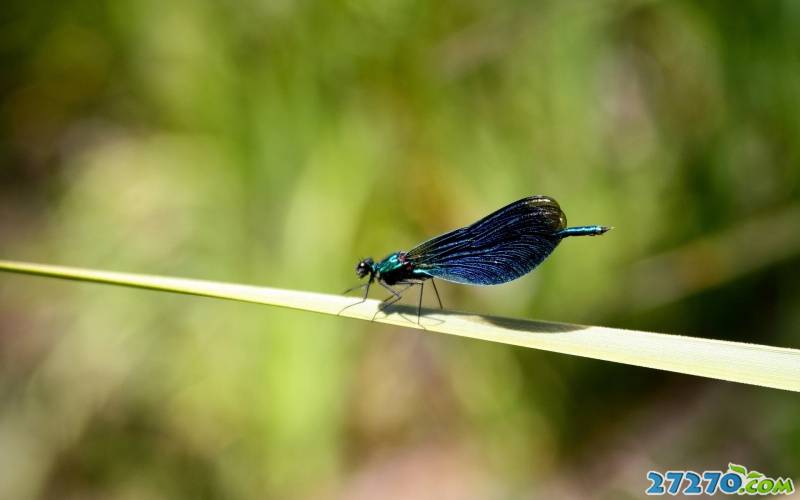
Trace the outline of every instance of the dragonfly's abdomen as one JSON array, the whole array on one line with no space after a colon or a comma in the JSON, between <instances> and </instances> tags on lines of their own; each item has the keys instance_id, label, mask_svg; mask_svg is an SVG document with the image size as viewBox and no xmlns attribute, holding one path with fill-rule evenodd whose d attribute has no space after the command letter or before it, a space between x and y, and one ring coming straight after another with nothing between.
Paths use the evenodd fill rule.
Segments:
<instances>
[{"instance_id":1,"label":"dragonfly's abdomen","mask_svg":"<svg viewBox=\"0 0 800 500\"><path fill-rule=\"evenodd\" d=\"M603 234L608 231L610 227L595 225L591 225L585 226L568 227L557 232L556 235L563 238L571 236L594 236Z\"/></svg>"}]
</instances>

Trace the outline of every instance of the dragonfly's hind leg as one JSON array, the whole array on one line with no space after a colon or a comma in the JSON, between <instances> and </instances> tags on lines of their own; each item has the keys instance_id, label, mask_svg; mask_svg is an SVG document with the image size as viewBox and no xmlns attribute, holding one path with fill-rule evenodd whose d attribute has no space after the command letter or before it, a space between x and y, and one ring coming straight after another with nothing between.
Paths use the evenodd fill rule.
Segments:
<instances>
[{"instance_id":1,"label":"dragonfly's hind leg","mask_svg":"<svg viewBox=\"0 0 800 500\"><path fill-rule=\"evenodd\" d=\"M423 298L424 286L425 280L421 280L416 282L420 287L419 300L418 298L417 325L421 325L421 311ZM441 300L439 294L438 290L435 284L435 281L431 278L430 282L433 286L439 307L441 309L443 309Z\"/></svg>"},{"instance_id":2,"label":"dragonfly's hind leg","mask_svg":"<svg viewBox=\"0 0 800 500\"><path fill-rule=\"evenodd\" d=\"M434 278L430 278L432 279L430 281L434 289L438 304L440 309L443 309L442 303L440 297L438 290L436 286Z\"/></svg>"},{"instance_id":3,"label":"dragonfly's hind leg","mask_svg":"<svg viewBox=\"0 0 800 500\"><path fill-rule=\"evenodd\" d=\"M417 316L417 324L421 326L421 311L422 303L424 288L424 281L421 281L420 283L419 281L420 289Z\"/></svg>"}]
</instances>

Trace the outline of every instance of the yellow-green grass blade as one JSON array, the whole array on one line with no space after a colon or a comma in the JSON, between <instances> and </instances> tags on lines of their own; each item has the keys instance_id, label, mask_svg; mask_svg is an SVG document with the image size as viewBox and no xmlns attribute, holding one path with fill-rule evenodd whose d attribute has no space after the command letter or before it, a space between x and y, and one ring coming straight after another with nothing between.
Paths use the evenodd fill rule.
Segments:
<instances>
[{"instance_id":1,"label":"yellow-green grass blade","mask_svg":"<svg viewBox=\"0 0 800 500\"><path fill-rule=\"evenodd\" d=\"M416 308L409 306L392 307L386 315L378 310L379 301L372 300L344 309L360 300L354 297L168 277L113 272L0 260L0 270L4 271L164 291L285 307L358 319L374 321L408 328L422 328L429 332L442 333L664 370L785 390L800 391L800 350L718 340L612 328L486 316L446 311L423 309L422 327L416 323Z\"/></svg>"}]
</instances>

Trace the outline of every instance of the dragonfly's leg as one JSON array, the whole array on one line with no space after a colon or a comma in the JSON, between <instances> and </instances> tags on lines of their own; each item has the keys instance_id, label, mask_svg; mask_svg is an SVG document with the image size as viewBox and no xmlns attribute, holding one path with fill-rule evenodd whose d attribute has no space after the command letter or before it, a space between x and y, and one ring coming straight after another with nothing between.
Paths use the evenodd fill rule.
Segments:
<instances>
[{"instance_id":1,"label":"dragonfly's leg","mask_svg":"<svg viewBox=\"0 0 800 500\"><path fill-rule=\"evenodd\" d=\"M443 309L442 303L440 298L439 293L434 280L435 279L431 278L431 283L433 286L436 296L438 304L440 309Z\"/></svg>"},{"instance_id":2,"label":"dragonfly's leg","mask_svg":"<svg viewBox=\"0 0 800 500\"><path fill-rule=\"evenodd\" d=\"M354 286L343 291L342 294L347 294L355 290L360 289L366 287L367 287L371 284L369 282L365 283L364 283Z\"/></svg>"},{"instance_id":3,"label":"dragonfly's leg","mask_svg":"<svg viewBox=\"0 0 800 500\"><path fill-rule=\"evenodd\" d=\"M410 288L411 286L420 285L420 290L418 302L417 319L417 324L421 326L421 312L422 304L424 293L424 286L425 280L407 280L402 283L408 283Z\"/></svg>"},{"instance_id":4,"label":"dragonfly's leg","mask_svg":"<svg viewBox=\"0 0 800 500\"><path fill-rule=\"evenodd\" d=\"M394 304L400 300L401 296L396 296L392 295L394 296L390 296L383 301L379 304L379 309L382 310Z\"/></svg>"},{"instance_id":5,"label":"dragonfly's leg","mask_svg":"<svg viewBox=\"0 0 800 500\"><path fill-rule=\"evenodd\" d=\"M378 283L392 294L392 295L383 300L378 306L377 310L373 316L373 322L378 313L382 311L389 306L393 304L402 298L402 293L409 288L407 287L399 291L393 288L382 281L378 281Z\"/></svg>"},{"instance_id":6,"label":"dragonfly's leg","mask_svg":"<svg viewBox=\"0 0 800 500\"><path fill-rule=\"evenodd\" d=\"M407 287L402 290L401 291L401 292L415 285L419 285L424 280L413 279L410 279L406 280L398 281L397 284L408 285Z\"/></svg>"},{"instance_id":7,"label":"dragonfly's leg","mask_svg":"<svg viewBox=\"0 0 800 500\"><path fill-rule=\"evenodd\" d=\"M420 289L418 305L417 317L417 321L418 325L421 325L421 309L423 296L424 286L424 281L420 281L419 283Z\"/></svg>"},{"instance_id":8,"label":"dragonfly's leg","mask_svg":"<svg viewBox=\"0 0 800 500\"><path fill-rule=\"evenodd\" d=\"M421 324L421 311L422 301L424 289L424 280L410 279L412 280L407 280L399 281L398 284L407 285L398 293L402 293L414 286L420 286L420 293L418 302L417 321L418 324ZM385 303L384 308L389 305L394 303L400 298L395 296L396 297L390 297Z\"/></svg>"},{"instance_id":9,"label":"dragonfly's leg","mask_svg":"<svg viewBox=\"0 0 800 500\"><path fill-rule=\"evenodd\" d=\"M396 282L398 284L406 286L399 290L393 288L383 283L380 283L393 294L379 305L380 312L384 310L401 299L404 292L410 288L417 285L422 285L423 281L421 280L404 280ZM421 305L418 308L418 321L420 315Z\"/></svg>"},{"instance_id":10,"label":"dragonfly's leg","mask_svg":"<svg viewBox=\"0 0 800 500\"><path fill-rule=\"evenodd\" d=\"M380 305L381 310L388 306L393 304L402 298L402 293L413 285L406 282L399 282L399 284L408 285L399 291L383 282L379 282L385 289L389 291L392 295L383 300Z\"/></svg>"},{"instance_id":11,"label":"dragonfly's leg","mask_svg":"<svg viewBox=\"0 0 800 500\"><path fill-rule=\"evenodd\" d=\"M347 306L340 310L337 314L338 315L347 309L356 305L363 303L367 300L368 295L370 286L372 282L368 281L367 283L356 286L349 289L344 292L345 293L361 288L365 288L364 294L361 300Z\"/></svg>"}]
</instances>

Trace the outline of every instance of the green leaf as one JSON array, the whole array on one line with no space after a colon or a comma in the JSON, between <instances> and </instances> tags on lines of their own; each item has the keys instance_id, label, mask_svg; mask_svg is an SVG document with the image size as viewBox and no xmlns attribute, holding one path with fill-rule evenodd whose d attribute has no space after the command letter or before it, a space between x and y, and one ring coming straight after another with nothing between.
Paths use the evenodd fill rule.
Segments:
<instances>
[{"instance_id":1,"label":"green leaf","mask_svg":"<svg viewBox=\"0 0 800 500\"><path fill-rule=\"evenodd\" d=\"M746 467L739 465L731 463L729 463L729 467L728 470L734 472L738 473L744 476L748 473Z\"/></svg>"},{"instance_id":2,"label":"green leaf","mask_svg":"<svg viewBox=\"0 0 800 500\"><path fill-rule=\"evenodd\" d=\"M748 471L746 478L749 479L759 478L764 477L764 474L761 473L757 471L750 471L749 473Z\"/></svg>"},{"instance_id":3,"label":"green leaf","mask_svg":"<svg viewBox=\"0 0 800 500\"><path fill-rule=\"evenodd\" d=\"M8 261L0 261L0 271L11 272L179 293L277 306L365 320L369 320L404 327L538 349L645 367L793 391L800 391L800 350L685 336L593 326L487 316L456 312L425 309L421 327L416 322L416 306L393 307L388 315L378 311L379 301L369 300L347 309L361 299L354 297L149 275L132 274ZM745 472L745 467L729 464Z\"/></svg>"}]
</instances>

